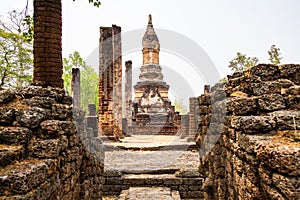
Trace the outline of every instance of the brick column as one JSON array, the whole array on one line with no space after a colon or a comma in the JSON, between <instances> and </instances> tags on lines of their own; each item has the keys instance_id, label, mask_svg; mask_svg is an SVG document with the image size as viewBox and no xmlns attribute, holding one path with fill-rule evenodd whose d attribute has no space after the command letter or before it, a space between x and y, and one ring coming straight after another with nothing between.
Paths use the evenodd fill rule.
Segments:
<instances>
[{"instance_id":1,"label":"brick column","mask_svg":"<svg viewBox=\"0 0 300 200\"><path fill-rule=\"evenodd\" d=\"M121 27L114 25L111 27L100 27L99 67L99 130L101 135L105 135L110 136L117 138L121 137L122 133L122 59L121 36Z\"/></svg>"},{"instance_id":2,"label":"brick column","mask_svg":"<svg viewBox=\"0 0 300 200\"><path fill-rule=\"evenodd\" d=\"M80 80L80 69L78 68L72 68L72 91L73 103L73 107L76 108L80 108L81 106L81 99L80 94L81 96L80 87L81 89Z\"/></svg>"},{"instance_id":3,"label":"brick column","mask_svg":"<svg viewBox=\"0 0 300 200\"><path fill-rule=\"evenodd\" d=\"M34 74L33 81L35 85L49 86L63 88L63 82L62 75L63 71L62 58L62 46L61 42L62 32L62 15L61 0L34 0L34 45L33 49L34 59Z\"/></svg>"},{"instance_id":4,"label":"brick column","mask_svg":"<svg viewBox=\"0 0 300 200\"><path fill-rule=\"evenodd\" d=\"M125 64L126 69L125 70L125 117L127 120L127 125L131 125L132 123L132 108L131 110L132 104L132 61L128 60L130 61L126 61Z\"/></svg>"},{"instance_id":5,"label":"brick column","mask_svg":"<svg viewBox=\"0 0 300 200\"><path fill-rule=\"evenodd\" d=\"M198 99L194 97L190 97L192 98L189 98L189 110L190 108L189 117L189 132L188 137L193 140L196 135L197 128L196 125L196 121L197 109L196 111L198 104L197 106L198 102Z\"/></svg>"},{"instance_id":6,"label":"brick column","mask_svg":"<svg viewBox=\"0 0 300 200\"><path fill-rule=\"evenodd\" d=\"M114 126L114 135L117 137L122 137L122 55L121 34L121 27L112 24L113 49L113 106Z\"/></svg>"},{"instance_id":7,"label":"brick column","mask_svg":"<svg viewBox=\"0 0 300 200\"><path fill-rule=\"evenodd\" d=\"M189 114L185 115L181 115L180 124L180 130L181 138L184 138L188 136L189 132Z\"/></svg>"},{"instance_id":8,"label":"brick column","mask_svg":"<svg viewBox=\"0 0 300 200\"><path fill-rule=\"evenodd\" d=\"M98 136L98 122L96 114L96 108L95 104L89 104L88 107L88 112L89 112L87 117L86 119L87 123L87 127L92 128L93 130L93 136L96 137Z\"/></svg>"}]
</instances>

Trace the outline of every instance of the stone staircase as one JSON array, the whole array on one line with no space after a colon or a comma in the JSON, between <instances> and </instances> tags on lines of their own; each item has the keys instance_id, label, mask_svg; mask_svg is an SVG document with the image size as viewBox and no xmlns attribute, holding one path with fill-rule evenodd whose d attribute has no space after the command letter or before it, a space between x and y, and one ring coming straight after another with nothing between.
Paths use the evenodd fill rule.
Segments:
<instances>
[{"instance_id":1,"label":"stone staircase","mask_svg":"<svg viewBox=\"0 0 300 200\"><path fill-rule=\"evenodd\" d=\"M203 199L203 192L201 189L203 180L198 171L199 160L197 151L193 142L189 142L185 139L181 139L180 136L156 136L140 135L123 138L120 143L105 143L106 152L105 155L105 164L103 192L103 196L120 195L118 199L133 199L137 200L152 199L175 199Z\"/></svg>"}]
</instances>

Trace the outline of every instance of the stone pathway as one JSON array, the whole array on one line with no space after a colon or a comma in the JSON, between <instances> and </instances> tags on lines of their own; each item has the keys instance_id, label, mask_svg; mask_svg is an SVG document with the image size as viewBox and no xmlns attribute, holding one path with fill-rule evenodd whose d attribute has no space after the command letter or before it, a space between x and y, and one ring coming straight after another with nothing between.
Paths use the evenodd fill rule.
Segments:
<instances>
[{"instance_id":1,"label":"stone pathway","mask_svg":"<svg viewBox=\"0 0 300 200\"><path fill-rule=\"evenodd\" d=\"M130 190L126 190L120 195L119 200L179 200L181 199L179 193L175 191L171 191L169 188L163 187L132 187L128 189Z\"/></svg>"},{"instance_id":2,"label":"stone pathway","mask_svg":"<svg viewBox=\"0 0 300 200\"><path fill-rule=\"evenodd\" d=\"M106 143L105 146L126 147L127 151L120 148L105 152L105 170L115 170L124 172L129 173L140 173L160 171L175 171L179 169L194 169L198 168L199 162L199 157L197 149L186 151L189 147L195 144L191 142L188 142L184 139L182 139L178 136L133 136L124 138L121 143ZM148 147L157 150L136 150L136 148L140 148L142 147ZM174 150L169 150L170 146Z\"/></svg>"},{"instance_id":3,"label":"stone pathway","mask_svg":"<svg viewBox=\"0 0 300 200\"><path fill-rule=\"evenodd\" d=\"M120 171L127 173L146 173L164 171L166 172L169 171L173 173L179 169L197 168L199 164L199 159L198 152L194 151L113 151L105 153L105 170L109 170Z\"/></svg>"}]
</instances>

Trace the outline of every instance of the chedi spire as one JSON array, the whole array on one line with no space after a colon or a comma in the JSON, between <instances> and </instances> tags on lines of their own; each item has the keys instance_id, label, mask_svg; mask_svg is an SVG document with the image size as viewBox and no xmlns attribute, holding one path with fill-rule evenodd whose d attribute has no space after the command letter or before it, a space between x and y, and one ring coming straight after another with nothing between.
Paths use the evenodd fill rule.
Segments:
<instances>
[{"instance_id":1,"label":"chedi spire","mask_svg":"<svg viewBox=\"0 0 300 200\"><path fill-rule=\"evenodd\" d=\"M154 30L152 21L152 17L153 16L149 15L148 20L148 25L142 41L143 51L143 64L159 64L159 58L160 44L157 36Z\"/></svg>"}]
</instances>

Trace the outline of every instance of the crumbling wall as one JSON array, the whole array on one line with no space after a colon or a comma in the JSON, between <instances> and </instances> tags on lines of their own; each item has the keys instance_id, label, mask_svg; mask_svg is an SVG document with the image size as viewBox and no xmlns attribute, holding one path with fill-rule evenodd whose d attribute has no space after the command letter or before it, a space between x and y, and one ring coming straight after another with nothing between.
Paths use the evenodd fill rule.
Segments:
<instances>
[{"instance_id":1,"label":"crumbling wall","mask_svg":"<svg viewBox=\"0 0 300 200\"><path fill-rule=\"evenodd\" d=\"M211 93L199 96L199 104L200 114L196 141L200 149L200 164L199 169L205 180L202 188L205 192L205 199L299 199L300 193L299 181L300 173L300 76L300 65L281 65L281 66L261 64L254 67L248 71L241 73L235 73L228 77L228 81L225 85L217 84L211 89Z\"/></svg>"},{"instance_id":2,"label":"crumbling wall","mask_svg":"<svg viewBox=\"0 0 300 200\"><path fill-rule=\"evenodd\" d=\"M94 137L93 133L90 129L86 129L83 118L84 114L79 110L72 110L72 98L66 95L62 89L52 88L46 88L30 86L26 88L4 90L0 91L0 199L97 199L101 198L101 188L103 180L103 152L101 140Z\"/></svg>"}]
</instances>

